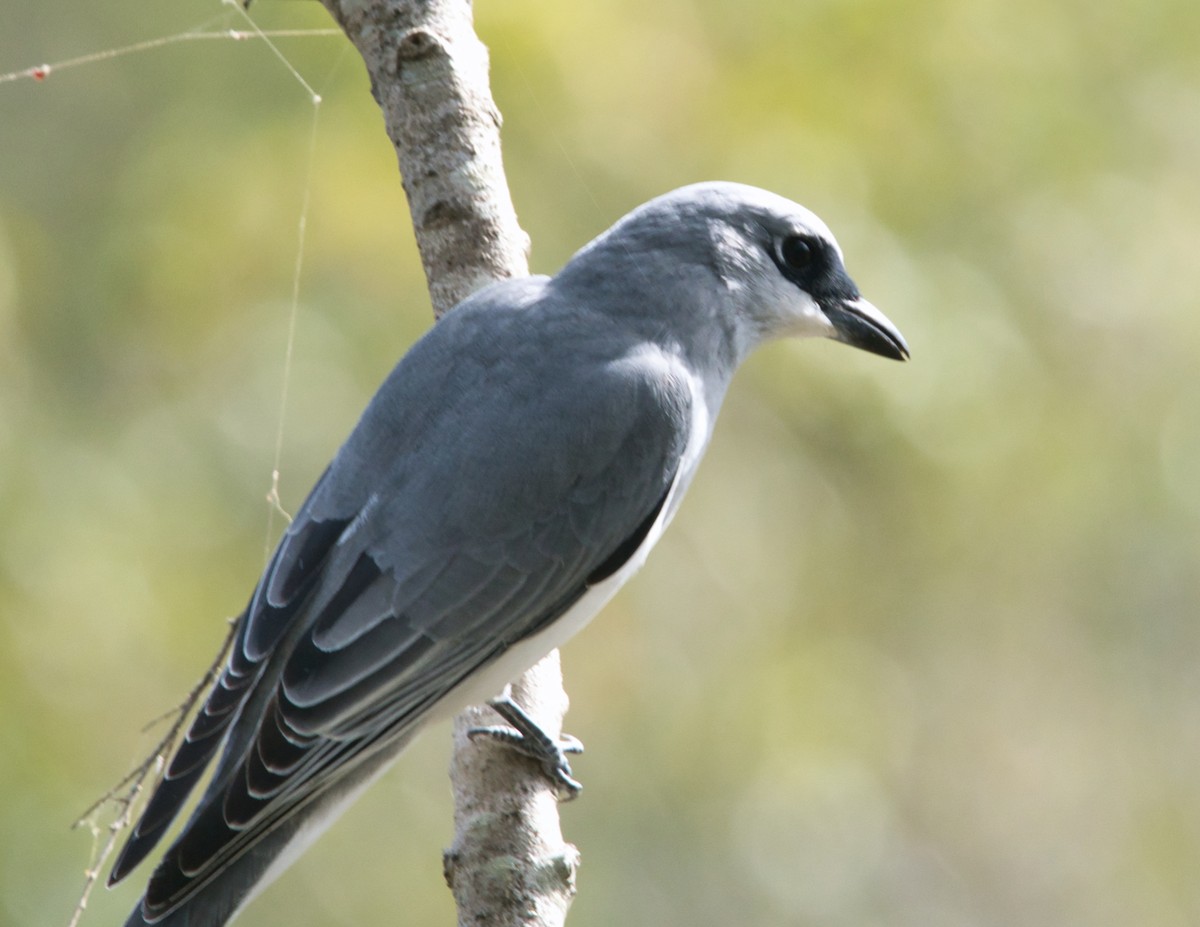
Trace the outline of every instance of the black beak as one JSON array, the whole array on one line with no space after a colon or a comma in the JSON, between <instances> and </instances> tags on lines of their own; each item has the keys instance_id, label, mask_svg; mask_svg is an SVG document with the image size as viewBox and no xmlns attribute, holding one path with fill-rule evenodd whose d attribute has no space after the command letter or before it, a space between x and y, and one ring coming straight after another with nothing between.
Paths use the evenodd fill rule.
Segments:
<instances>
[{"instance_id":1,"label":"black beak","mask_svg":"<svg viewBox=\"0 0 1200 927\"><path fill-rule=\"evenodd\" d=\"M852 299L840 299L820 307L835 329L834 340L892 359L902 361L907 360L910 354L907 344L897 328L871 303L860 297Z\"/></svg>"}]
</instances>

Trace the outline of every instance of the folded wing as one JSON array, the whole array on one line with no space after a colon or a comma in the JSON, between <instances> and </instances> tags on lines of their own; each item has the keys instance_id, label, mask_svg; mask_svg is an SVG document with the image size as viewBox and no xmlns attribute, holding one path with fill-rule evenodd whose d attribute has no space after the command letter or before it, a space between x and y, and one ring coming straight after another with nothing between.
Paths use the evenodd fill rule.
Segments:
<instances>
[{"instance_id":1,"label":"folded wing","mask_svg":"<svg viewBox=\"0 0 1200 927\"><path fill-rule=\"evenodd\" d=\"M438 351L414 349L397 368L292 523L242 617L231 657L119 858L109 884L125 876L158 842L221 746L215 775L194 813L151 879L142 908L146 921L159 921L222 880L222 906L248 892L297 829L299 819L358 779L362 770L394 755L434 705L466 678L563 614L594 584L614 572L640 546L675 481L688 439L692 398L688 382L663 357L605 356L561 370L521 363L513 345L495 344L496 362L440 379L442 395L416 409L405 405L413 381L433 381ZM481 385L501 394L503 422L479 401Z\"/></svg>"}]
</instances>

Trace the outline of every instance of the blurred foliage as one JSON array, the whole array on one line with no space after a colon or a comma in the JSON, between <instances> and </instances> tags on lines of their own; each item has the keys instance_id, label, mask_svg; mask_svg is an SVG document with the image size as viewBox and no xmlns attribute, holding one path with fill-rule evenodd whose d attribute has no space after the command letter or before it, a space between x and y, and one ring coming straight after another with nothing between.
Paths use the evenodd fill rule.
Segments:
<instances>
[{"instance_id":1,"label":"blurred foliage","mask_svg":"<svg viewBox=\"0 0 1200 927\"><path fill-rule=\"evenodd\" d=\"M561 4L481 0L476 17L491 54L513 193L543 272L641 200L689 181L719 177L762 185L809 204L836 229L858 283L908 335L914 360L902 367L831 344L779 344L764 350L739 377L687 506L644 572L564 654L587 791L563 816L585 859L571 924L1179 927L1200 923L1200 312L1200 6L1191 0L1043 4L1034 0L683 0ZM66 825L153 744L141 726L177 701L204 668L261 569L312 108L303 89L258 42L189 42L0 86L0 785L0 925L65 924L88 862L89 838ZM288 57L323 95L282 459L283 504L294 509L385 372L431 318L394 161L356 56L341 38L280 40ZM243 918L247 925L451 924L438 853L450 840L446 731L433 732ZM231 15L216 0L80 5L53 0L0 11L0 72L116 47ZM260 1L253 13L264 26L327 27L319 4ZM85 924L118 923L138 892L141 875L94 901Z\"/></svg>"}]
</instances>

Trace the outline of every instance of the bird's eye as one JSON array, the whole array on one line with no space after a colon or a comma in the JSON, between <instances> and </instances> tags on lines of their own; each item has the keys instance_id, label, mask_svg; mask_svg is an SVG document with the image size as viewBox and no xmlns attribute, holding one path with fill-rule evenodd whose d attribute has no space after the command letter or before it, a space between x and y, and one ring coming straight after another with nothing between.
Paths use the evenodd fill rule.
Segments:
<instances>
[{"instance_id":1,"label":"bird's eye","mask_svg":"<svg viewBox=\"0 0 1200 927\"><path fill-rule=\"evenodd\" d=\"M817 249L813 241L801 235L791 235L782 239L779 245L779 256L786 268L793 271L803 271L811 265L817 256Z\"/></svg>"}]
</instances>

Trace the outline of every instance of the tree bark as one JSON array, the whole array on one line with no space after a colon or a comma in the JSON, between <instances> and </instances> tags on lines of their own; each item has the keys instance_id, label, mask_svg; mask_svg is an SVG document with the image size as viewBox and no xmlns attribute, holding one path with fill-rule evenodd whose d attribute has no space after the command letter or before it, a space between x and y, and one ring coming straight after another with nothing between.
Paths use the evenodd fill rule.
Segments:
<instances>
[{"instance_id":1,"label":"tree bark","mask_svg":"<svg viewBox=\"0 0 1200 927\"><path fill-rule=\"evenodd\" d=\"M520 229L504 175L500 144L500 115L489 91L487 51L473 31L470 0L323 0L327 8L362 55L371 80L372 93L383 112L387 132L395 148L435 312L437 317L475 290L498 279L527 275L528 236Z\"/></svg>"},{"instance_id":2,"label":"tree bark","mask_svg":"<svg viewBox=\"0 0 1200 927\"><path fill-rule=\"evenodd\" d=\"M363 58L397 157L436 317L468 295L495 280L528 274L528 238L518 224L504 174L500 142L500 115L489 91L487 50L474 33L470 0L322 0ZM488 709L471 708L456 720L451 775L455 801L455 839L444 858L445 877L456 899L460 927L560 927L576 888L577 851L562 839L554 790L538 766L513 751L466 737L468 728L497 722ZM567 704L556 651L514 683L513 698L552 736L558 736Z\"/></svg>"}]
</instances>

